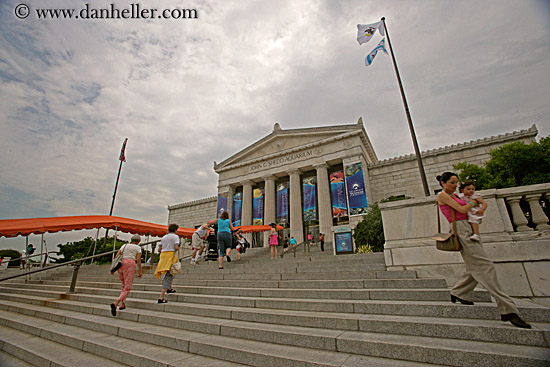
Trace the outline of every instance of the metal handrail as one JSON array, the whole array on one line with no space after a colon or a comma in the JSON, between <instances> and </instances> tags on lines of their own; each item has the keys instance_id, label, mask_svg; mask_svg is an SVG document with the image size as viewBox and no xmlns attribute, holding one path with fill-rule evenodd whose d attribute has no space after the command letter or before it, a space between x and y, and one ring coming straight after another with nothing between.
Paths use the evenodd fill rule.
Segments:
<instances>
[{"instance_id":1,"label":"metal handrail","mask_svg":"<svg viewBox=\"0 0 550 367\"><path fill-rule=\"evenodd\" d=\"M14 262L18 260L20 261L23 260L27 261L27 259L29 259L32 257L36 257L41 256L45 254L56 253L57 255L58 251L48 251L38 254L32 255L26 256L28 255L23 255L18 258L12 259L9 260L8 263L10 262Z\"/></svg>"},{"instance_id":2,"label":"metal handrail","mask_svg":"<svg viewBox=\"0 0 550 367\"><path fill-rule=\"evenodd\" d=\"M307 240L295 245L290 245L285 249L283 251L280 256L282 259L286 253L292 251L294 255L295 258L296 256L296 248L305 244L307 244L308 248L308 253L309 251L309 242ZM304 253L306 249L304 246Z\"/></svg>"},{"instance_id":3,"label":"metal handrail","mask_svg":"<svg viewBox=\"0 0 550 367\"><path fill-rule=\"evenodd\" d=\"M0 278L0 282L7 280L29 275L35 274L40 272L52 270L59 267L71 265L75 265L73 272L73 276L70 288L68 293L73 293L75 288L78 271L83 262L96 258L112 254L114 254L120 250L120 248L115 250L91 256L79 259L74 260L67 262L53 265L43 268L41 268L22 273L9 276L8 277ZM154 248L156 247L156 243L160 242L160 240L156 240L142 244L137 245L141 247L151 244L153 245L152 252L152 256L154 253ZM39 254L32 256L37 256L41 254ZM150 257L153 259L153 256Z\"/></svg>"}]
</instances>

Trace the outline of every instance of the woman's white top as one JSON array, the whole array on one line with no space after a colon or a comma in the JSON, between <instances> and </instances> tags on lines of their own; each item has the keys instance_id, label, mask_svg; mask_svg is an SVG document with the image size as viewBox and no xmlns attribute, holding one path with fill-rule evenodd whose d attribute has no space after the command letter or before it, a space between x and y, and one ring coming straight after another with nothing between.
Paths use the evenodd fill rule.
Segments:
<instances>
[{"instance_id":1,"label":"woman's white top","mask_svg":"<svg viewBox=\"0 0 550 367\"><path fill-rule=\"evenodd\" d=\"M122 254L123 251L123 259L127 259L136 260L136 256L142 252L140 246L134 244L128 243L130 244L126 244L120 249Z\"/></svg>"}]
</instances>

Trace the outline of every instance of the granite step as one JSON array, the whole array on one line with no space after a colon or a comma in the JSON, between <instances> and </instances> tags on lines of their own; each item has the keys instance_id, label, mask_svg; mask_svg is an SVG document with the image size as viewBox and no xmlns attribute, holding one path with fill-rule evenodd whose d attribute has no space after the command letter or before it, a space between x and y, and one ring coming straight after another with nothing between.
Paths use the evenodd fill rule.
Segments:
<instances>
[{"instance_id":1,"label":"granite step","mask_svg":"<svg viewBox=\"0 0 550 367\"><path fill-rule=\"evenodd\" d=\"M182 333L178 328L150 325L143 327L138 323L111 319L111 327L102 332L82 328L93 323L83 321L79 326L75 326L49 320L41 319L6 311L0 318L12 329L28 331L40 335L40 340L54 342L78 351L96 354L96 358L109 359L113 361L123 361L130 366L143 366L147 365L164 366L237 366L241 365L258 366L332 366L352 367L365 363L380 366L411 367L420 367L420 364L405 360L391 360L378 357L358 356L347 353L320 350L239 339L221 335L211 335L193 332ZM6 327L0 326L0 335L4 340ZM94 364L98 366L112 366L107 360L105 364ZM167 348L154 345L162 342ZM70 355L72 350L64 349L65 353ZM149 343L152 339L159 343ZM26 333L19 331L18 336Z\"/></svg>"},{"instance_id":2,"label":"granite step","mask_svg":"<svg viewBox=\"0 0 550 367\"><path fill-rule=\"evenodd\" d=\"M34 366L20 359L13 356L13 355L6 352L2 351L3 343L0 339L0 366L5 367L32 367ZM8 349L11 347L7 347Z\"/></svg>"},{"instance_id":3,"label":"granite step","mask_svg":"<svg viewBox=\"0 0 550 367\"><path fill-rule=\"evenodd\" d=\"M181 302L206 303L213 302L211 298L219 296L219 304L240 303L243 307L256 298L260 301L266 298L285 298L305 300L314 299L349 300L391 300L426 301L445 301L449 299L449 291L445 289L430 288L426 289L397 288L391 289L377 288L367 289L320 289L316 288L306 289L274 288L209 287L205 286L201 287L180 286L175 283L173 287L178 292L170 296ZM116 283L110 283L110 287L79 287L75 289L75 293L83 293L99 295L109 295L116 296L119 292L120 287L115 287ZM6 288L33 290L43 290L47 289L61 293L68 291L68 286L42 284L27 284L23 286L15 284L4 284ZM145 287L145 291L140 290L141 286L137 285L131 289L135 297L151 298L157 295L161 287L152 285ZM478 302L490 302L489 292L483 291L474 291L472 299Z\"/></svg>"},{"instance_id":4,"label":"granite step","mask_svg":"<svg viewBox=\"0 0 550 367\"><path fill-rule=\"evenodd\" d=\"M186 331L184 336L177 332L182 324L169 319L167 325L158 322L154 325L141 326L142 322L125 321L96 315L85 317L78 313L69 311L56 315L50 314L50 320L43 319L37 322L35 318L7 311L6 315L0 316L0 321L19 330L42 328L41 334L55 332L59 334L50 339L72 345L73 341L61 341L55 338L66 338L72 328L78 330L103 324L101 330L105 333L139 341L156 340L172 336L178 339L176 344L181 350L190 351L192 342L203 343L210 339L225 341L224 345L233 345L238 344L250 347L241 349L239 359L229 359L237 362L257 365L258 357L249 352L264 351L263 347L270 346L265 351L271 353L280 344L294 349L297 354L312 357L311 349L318 349L317 354L324 356L322 361L330 360L338 362L346 360L338 355L345 353L364 355L369 357L392 358L413 362L445 364L453 366L495 366L543 366L547 360L549 349L540 347L496 344L478 341L456 340L416 336L413 340L399 335L348 331L341 333L330 330L308 329L304 330L294 327L278 328L280 332L259 328L252 324L230 322L219 327L219 335L207 336L200 333ZM89 342L90 338L97 343L100 337L91 331L80 341ZM301 340L303 345L299 347L289 345L289 340ZM59 325L54 328L51 324L57 316ZM199 354L213 356L207 350ZM223 359L228 359L228 355L223 355ZM80 335L75 336L72 330L74 340ZM256 339L264 339L261 343ZM63 332L56 331L64 328Z\"/></svg>"},{"instance_id":5,"label":"granite step","mask_svg":"<svg viewBox=\"0 0 550 367\"><path fill-rule=\"evenodd\" d=\"M206 279L201 280L176 278L179 287L224 287L255 288L307 289L404 289L433 288L446 289L446 282L442 279L370 279L314 280L278 280ZM119 287L118 277L115 279L111 278L101 278L81 280L76 283L76 287L89 287L108 288ZM147 290L148 287L157 286L161 281L144 276L140 279L136 279L133 285L133 289L140 290ZM71 283L70 281L56 280L58 281L47 281L48 285L64 286L68 288ZM28 281L27 285L35 285L45 284L43 281ZM20 283L5 283L8 284L22 284Z\"/></svg>"},{"instance_id":6,"label":"granite step","mask_svg":"<svg viewBox=\"0 0 550 367\"><path fill-rule=\"evenodd\" d=\"M246 335L263 335L261 341L270 341L281 340L280 344L300 346L305 342L310 348L313 339L323 340L319 349L326 349L326 345L335 345L334 340L327 338L323 339L318 335L339 335L343 330L414 336L420 336L517 344L544 347L550 346L550 323L533 323L534 330L519 329L498 320L479 320L373 315L347 315L343 317L339 315L330 315L308 312L290 312L270 311L269 317L252 319L249 315L245 317L241 314L229 314L228 318L206 317L184 312L171 312L167 314L156 310L148 310L130 307L130 299L126 310L119 312L117 318L158 325L171 326L177 325L182 329L208 333L223 334L218 330L222 326L232 328L235 335L243 330L247 333L240 338L247 338ZM36 298L34 303L28 304L16 297L9 300L0 300L0 309L51 319L56 315L65 319L69 317L68 313L77 311L86 314L110 316L110 308L105 304L78 302L63 300L55 301L47 300L49 308L43 306L45 299ZM259 310L256 314L265 315L267 310ZM214 308L211 314L218 314ZM311 319L315 319L316 324L312 324Z\"/></svg>"}]
</instances>

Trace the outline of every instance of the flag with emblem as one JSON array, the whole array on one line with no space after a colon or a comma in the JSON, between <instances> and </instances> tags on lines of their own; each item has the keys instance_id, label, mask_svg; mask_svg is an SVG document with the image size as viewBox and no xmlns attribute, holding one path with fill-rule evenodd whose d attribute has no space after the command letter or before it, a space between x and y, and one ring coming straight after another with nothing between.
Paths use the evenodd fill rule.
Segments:
<instances>
[{"instance_id":1,"label":"flag with emblem","mask_svg":"<svg viewBox=\"0 0 550 367\"><path fill-rule=\"evenodd\" d=\"M384 27L381 20L378 22L364 25L360 24L357 25L358 31L357 41L358 41L360 45L369 41L375 33L377 29L378 29L381 35L384 36Z\"/></svg>"}]
</instances>

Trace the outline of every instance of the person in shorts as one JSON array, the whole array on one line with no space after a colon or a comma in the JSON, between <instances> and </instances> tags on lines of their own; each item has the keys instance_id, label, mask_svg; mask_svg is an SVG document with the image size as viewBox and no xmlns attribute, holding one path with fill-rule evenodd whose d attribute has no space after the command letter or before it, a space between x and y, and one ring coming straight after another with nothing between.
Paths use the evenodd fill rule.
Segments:
<instances>
[{"instance_id":1,"label":"person in shorts","mask_svg":"<svg viewBox=\"0 0 550 367\"><path fill-rule=\"evenodd\" d=\"M191 260L191 264L194 265L199 261L205 248L205 245L203 239L207 236L209 228L208 224L203 224L193 233L191 247L192 251Z\"/></svg>"}]
</instances>

